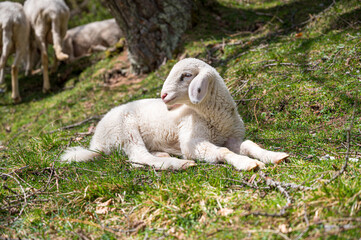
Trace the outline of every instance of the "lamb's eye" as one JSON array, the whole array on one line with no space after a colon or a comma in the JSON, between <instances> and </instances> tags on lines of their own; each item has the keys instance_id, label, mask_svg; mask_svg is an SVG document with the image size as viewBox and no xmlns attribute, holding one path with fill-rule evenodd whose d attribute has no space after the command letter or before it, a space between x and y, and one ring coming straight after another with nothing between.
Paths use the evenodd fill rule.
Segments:
<instances>
[{"instance_id":1,"label":"lamb's eye","mask_svg":"<svg viewBox=\"0 0 361 240\"><path fill-rule=\"evenodd\" d=\"M181 76L180 81L183 81L185 79L183 78L188 78L192 77L192 74L188 73L183 73Z\"/></svg>"}]
</instances>

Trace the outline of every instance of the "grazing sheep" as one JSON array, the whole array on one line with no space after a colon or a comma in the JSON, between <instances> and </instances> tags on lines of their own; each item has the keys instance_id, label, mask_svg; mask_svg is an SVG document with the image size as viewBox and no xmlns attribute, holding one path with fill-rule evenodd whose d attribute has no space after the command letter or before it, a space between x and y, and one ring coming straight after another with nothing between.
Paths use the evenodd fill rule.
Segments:
<instances>
[{"instance_id":1,"label":"grazing sheep","mask_svg":"<svg viewBox=\"0 0 361 240\"><path fill-rule=\"evenodd\" d=\"M23 9L22 5L18 3L10 2L6 1L0 3L0 56L1 54L0 63L0 84L4 84L4 68L7 60L11 53L15 53L15 57L13 63L11 67L12 89L12 98L15 103L17 103L21 101L18 84L18 68L21 61L26 56L28 49L29 29L29 25Z\"/></svg>"},{"instance_id":2,"label":"grazing sheep","mask_svg":"<svg viewBox=\"0 0 361 240\"><path fill-rule=\"evenodd\" d=\"M26 0L24 7L25 13L31 25L30 44L30 51L27 68L28 73L32 67L32 59L35 51L40 47L43 71L43 92L50 90L50 86L48 68L48 61L47 44L53 42L55 54L57 59L63 61L68 59L68 55L63 52L62 47L62 42L67 30L67 26L69 17L69 9L63 0Z\"/></svg>"},{"instance_id":3,"label":"grazing sheep","mask_svg":"<svg viewBox=\"0 0 361 240\"><path fill-rule=\"evenodd\" d=\"M108 155L112 150L122 149L128 156L132 163L146 164L159 169L183 169L196 164L191 160L183 160L172 157L168 154L180 155L185 159L198 159L213 163L222 162L227 162L239 170L250 170L258 167L263 168L266 163L278 163L287 158L288 154L268 151L261 148L256 144L248 140L243 140L245 132L244 125L237 111L236 105L231 96L222 78L213 67L198 59L189 58L180 61L175 65L164 83L161 95L162 99L148 99L136 101L113 108L99 123L91 142L89 150L78 147L68 149L61 158L64 161L86 161L97 156L102 152Z\"/></svg>"},{"instance_id":4,"label":"grazing sheep","mask_svg":"<svg viewBox=\"0 0 361 240\"><path fill-rule=\"evenodd\" d=\"M86 55L93 51L103 51L107 48L117 43L122 36L122 32L114 19L109 19L107 20L94 22L84 25L73 28L68 30L64 39L64 45L63 49L65 53L69 55L69 60L73 60Z\"/></svg>"}]
</instances>

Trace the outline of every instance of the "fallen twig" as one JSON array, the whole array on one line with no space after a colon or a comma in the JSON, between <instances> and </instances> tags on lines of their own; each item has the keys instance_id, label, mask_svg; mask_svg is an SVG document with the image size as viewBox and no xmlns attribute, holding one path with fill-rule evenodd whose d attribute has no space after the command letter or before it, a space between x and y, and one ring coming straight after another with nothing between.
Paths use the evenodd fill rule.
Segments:
<instances>
[{"instance_id":1,"label":"fallen twig","mask_svg":"<svg viewBox=\"0 0 361 240\"><path fill-rule=\"evenodd\" d=\"M280 182L274 181L278 184L283 187L288 188L294 189L297 190L313 190L313 188L311 187L304 186L300 184L290 183Z\"/></svg>"},{"instance_id":2,"label":"fallen twig","mask_svg":"<svg viewBox=\"0 0 361 240\"><path fill-rule=\"evenodd\" d=\"M292 63L269 63L271 64L267 64L263 66L264 68L274 66L280 65L287 66L300 66L300 64Z\"/></svg>"},{"instance_id":3,"label":"fallen twig","mask_svg":"<svg viewBox=\"0 0 361 240\"><path fill-rule=\"evenodd\" d=\"M310 19L307 20L301 23L301 25L304 25L314 20L315 19L319 18L320 16L332 8L335 4L336 3L335 0L333 0L333 1L330 5L315 16L313 16L311 15Z\"/></svg>"},{"instance_id":4,"label":"fallen twig","mask_svg":"<svg viewBox=\"0 0 361 240\"><path fill-rule=\"evenodd\" d=\"M222 180L226 180L235 182L240 183L247 186L251 188L258 189L269 189L269 187L259 187L244 180L239 180L227 178L222 178Z\"/></svg>"},{"instance_id":5,"label":"fallen twig","mask_svg":"<svg viewBox=\"0 0 361 240\"><path fill-rule=\"evenodd\" d=\"M28 165L25 166L14 170L10 173L8 174L12 175L11 174L20 172L24 169L28 168L30 166Z\"/></svg>"},{"instance_id":6,"label":"fallen twig","mask_svg":"<svg viewBox=\"0 0 361 240\"><path fill-rule=\"evenodd\" d=\"M251 212L241 215L244 216L251 216L249 215L258 216L275 217L284 217L286 215L285 211L281 211L277 213L270 213L258 211L253 211L255 212Z\"/></svg>"},{"instance_id":7,"label":"fallen twig","mask_svg":"<svg viewBox=\"0 0 361 240\"><path fill-rule=\"evenodd\" d=\"M288 208L290 207L292 202L292 198L291 197L287 191L282 185L280 182L274 180L269 177L267 177L265 173L262 171L261 170L259 174L266 182L266 183L268 186L277 188L281 194L283 194L286 198L287 202L285 206L281 209L281 212L283 212Z\"/></svg>"},{"instance_id":8,"label":"fallen twig","mask_svg":"<svg viewBox=\"0 0 361 240\"><path fill-rule=\"evenodd\" d=\"M47 133L49 133L50 134L55 132L69 129L80 126L81 125L90 121L96 120L100 120L104 115L97 115L90 117L82 121L72 124L59 128L55 130L53 130Z\"/></svg>"},{"instance_id":9,"label":"fallen twig","mask_svg":"<svg viewBox=\"0 0 361 240\"><path fill-rule=\"evenodd\" d=\"M320 186L311 187L307 187L300 184L291 183L287 183L276 181L266 176L264 172L260 170L259 174L261 178L263 178L268 186L276 188L286 197L287 202L285 206L277 213L255 212L251 212L244 215L244 216L253 215L257 216L257 215L261 216L276 217L282 217L286 215L286 211L291 205L292 199L291 197L285 188L288 188L300 190L314 190L320 187ZM350 152L351 132L355 118L355 114L357 106L357 100L354 105L350 126L347 129L347 150L346 154L345 161L341 169L330 179L323 182L323 185L328 184L336 179L346 171ZM305 208L305 216L304 216L307 226L307 228L304 233L303 233L296 239L300 239L303 235L307 231L309 227L309 223ZM320 180L320 178L316 180Z\"/></svg>"},{"instance_id":10,"label":"fallen twig","mask_svg":"<svg viewBox=\"0 0 361 240\"><path fill-rule=\"evenodd\" d=\"M24 204L23 204L21 209L18 215L14 220L13 218L13 222L15 222L22 214L24 210L27 205L27 197L26 193L18 179L17 179L11 175L4 173L0 172L0 176L3 176L8 177L14 179L17 183L19 185L24 197Z\"/></svg>"},{"instance_id":11,"label":"fallen twig","mask_svg":"<svg viewBox=\"0 0 361 240\"><path fill-rule=\"evenodd\" d=\"M286 200L287 202L285 206L281 208L279 212L273 213L263 212L259 211L251 212L245 214L242 216L247 216L251 215L258 216L277 217L282 217L286 216L286 210L291 206L292 200L291 196L289 194L286 189L282 186L281 182L276 181L266 176L266 174L262 171L259 172L260 177L264 180L266 184L270 187L278 189L279 192L286 197Z\"/></svg>"},{"instance_id":12,"label":"fallen twig","mask_svg":"<svg viewBox=\"0 0 361 240\"><path fill-rule=\"evenodd\" d=\"M216 51L220 49L224 49L225 46L235 46L242 45L244 46L248 44L249 43L245 43L241 40L238 40L240 41L226 43L223 41L222 43L216 44L213 46L211 48L212 51Z\"/></svg>"},{"instance_id":13,"label":"fallen twig","mask_svg":"<svg viewBox=\"0 0 361 240\"><path fill-rule=\"evenodd\" d=\"M347 149L345 159L345 161L341 169L337 172L336 172L332 178L323 182L324 185L328 184L333 181L345 172L347 168L348 164L349 157L350 151L351 132L351 130L352 130L355 117L355 114L357 105L357 101L355 101L352 116L350 126L348 127L346 131L347 133Z\"/></svg>"},{"instance_id":14,"label":"fallen twig","mask_svg":"<svg viewBox=\"0 0 361 240\"><path fill-rule=\"evenodd\" d=\"M256 101L260 99L261 98L252 98L250 99L243 99L235 100L236 103L244 102L251 101Z\"/></svg>"},{"instance_id":15,"label":"fallen twig","mask_svg":"<svg viewBox=\"0 0 361 240\"><path fill-rule=\"evenodd\" d=\"M308 231L310 226L307 214L307 211L306 204L304 204L304 219L306 223L306 229L299 234L295 240L298 240L302 238L304 234Z\"/></svg>"},{"instance_id":16,"label":"fallen twig","mask_svg":"<svg viewBox=\"0 0 361 240\"><path fill-rule=\"evenodd\" d=\"M275 234L281 237L286 240L290 240L290 238L286 235L282 233L279 231L274 230L270 229L259 229L255 230L246 230L245 232L251 233L255 233L266 232Z\"/></svg>"}]
</instances>

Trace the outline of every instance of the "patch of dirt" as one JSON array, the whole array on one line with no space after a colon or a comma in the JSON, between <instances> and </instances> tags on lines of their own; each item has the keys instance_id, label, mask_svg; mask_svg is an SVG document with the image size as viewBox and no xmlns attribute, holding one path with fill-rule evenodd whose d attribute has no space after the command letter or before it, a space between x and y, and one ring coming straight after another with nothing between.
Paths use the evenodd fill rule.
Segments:
<instances>
[{"instance_id":1,"label":"patch of dirt","mask_svg":"<svg viewBox=\"0 0 361 240\"><path fill-rule=\"evenodd\" d=\"M147 76L145 75L136 75L132 73L131 73L129 60L125 51L123 51L116 59L115 61L117 62L114 66L114 68L109 70L103 69L102 70L101 69L105 88L106 87L113 88L123 85L128 85L126 86L134 85L134 87L139 87L139 83Z\"/></svg>"}]
</instances>

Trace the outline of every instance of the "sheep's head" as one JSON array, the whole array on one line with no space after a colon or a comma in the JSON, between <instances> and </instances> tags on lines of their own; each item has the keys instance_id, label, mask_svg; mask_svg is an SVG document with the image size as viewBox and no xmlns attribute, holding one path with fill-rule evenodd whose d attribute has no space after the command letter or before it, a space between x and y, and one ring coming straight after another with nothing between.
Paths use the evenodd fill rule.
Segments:
<instances>
[{"instance_id":1,"label":"sheep's head","mask_svg":"<svg viewBox=\"0 0 361 240\"><path fill-rule=\"evenodd\" d=\"M161 93L162 100L168 105L168 109L172 109L182 104L192 105L193 104L199 104L204 100L208 93L208 89L215 77L218 73L215 69L206 63L200 60L192 58L188 58L180 61L173 67L163 85Z\"/></svg>"}]
</instances>

